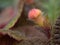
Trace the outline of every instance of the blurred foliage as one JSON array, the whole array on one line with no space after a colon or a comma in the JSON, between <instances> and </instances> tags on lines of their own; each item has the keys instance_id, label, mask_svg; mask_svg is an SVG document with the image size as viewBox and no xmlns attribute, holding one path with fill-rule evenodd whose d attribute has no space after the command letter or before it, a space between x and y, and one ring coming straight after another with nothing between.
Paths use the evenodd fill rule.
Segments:
<instances>
[{"instance_id":1,"label":"blurred foliage","mask_svg":"<svg viewBox=\"0 0 60 45\"><path fill-rule=\"evenodd\" d=\"M4 27L4 29L3 29L2 30L0 29L0 32L5 35L6 34L15 39L20 41L21 39L25 37L21 35L22 33L20 33L19 31L12 31L12 30L9 30L11 27L13 27L15 24L20 17L20 16L23 9L24 1L22 0L17 1L15 0L15 1L14 0L0 0L0 6L1 6L1 8L5 8L9 6L15 5L16 7L14 7L15 8L15 16L12 19L11 21L9 21L9 23ZM15 2L17 2L17 4ZM14 2L13 1L14 1Z\"/></svg>"},{"instance_id":2,"label":"blurred foliage","mask_svg":"<svg viewBox=\"0 0 60 45\"><path fill-rule=\"evenodd\" d=\"M51 37L52 39L54 34L53 31L54 33L54 28L53 28L56 22L57 18L58 16L59 18L60 9L60 5L59 7L60 1L60 0L48 0L48 3L47 1L42 3L42 6L46 9L46 13L47 13L52 27L51 32ZM53 40L51 40L51 45L53 45Z\"/></svg>"},{"instance_id":3,"label":"blurred foliage","mask_svg":"<svg viewBox=\"0 0 60 45\"><path fill-rule=\"evenodd\" d=\"M0 7L4 8L8 6L13 5L14 0L0 0Z\"/></svg>"},{"instance_id":4,"label":"blurred foliage","mask_svg":"<svg viewBox=\"0 0 60 45\"><path fill-rule=\"evenodd\" d=\"M46 9L46 13L47 13L50 20L52 24L54 24L56 20L56 19L60 12L59 13L60 9L60 5L59 7L60 1L60 0L41 0L41 6ZM37 0L37 2L38 2L38 1Z\"/></svg>"},{"instance_id":5,"label":"blurred foliage","mask_svg":"<svg viewBox=\"0 0 60 45\"><path fill-rule=\"evenodd\" d=\"M36 5L35 6L41 9L48 14L49 19L52 25L53 24L54 24L56 19L60 12L59 13L60 9L60 5L59 7L60 1L60 0L34 0ZM4 3L4 6L11 4L10 5L12 4L14 0L0 0L0 7L2 4L2 7ZM15 0L15 1L16 1L17 0ZM7 5L7 3L8 3L8 4ZM20 5L20 7L21 7L21 6ZM44 11L44 9L45 9L45 10Z\"/></svg>"},{"instance_id":6,"label":"blurred foliage","mask_svg":"<svg viewBox=\"0 0 60 45\"><path fill-rule=\"evenodd\" d=\"M39 8L40 9L48 15L50 21L52 26L53 27L55 23L58 16L59 16L60 10L60 0L34 0L35 2L35 7ZM15 17L8 23L4 29L8 29L14 26L18 19L18 17L19 19L22 12L24 4L23 5L24 1L22 0L23 1L19 3L18 6L17 13ZM0 7L6 7L13 4L14 0L0 0ZM53 32L53 28L52 27L52 32ZM23 2L23 3L22 4L22 2ZM12 34L11 33L11 35L12 35ZM14 35L13 36L14 38Z\"/></svg>"},{"instance_id":7,"label":"blurred foliage","mask_svg":"<svg viewBox=\"0 0 60 45\"><path fill-rule=\"evenodd\" d=\"M47 14L52 27L51 32L52 37L53 36L54 28L53 28L56 22L57 18L58 16L59 18L60 12L60 8L59 3L60 5L60 0L34 0L35 2L35 7L41 9L44 13L45 16ZM53 44L52 43L52 45L53 45Z\"/></svg>"}]
</instances>

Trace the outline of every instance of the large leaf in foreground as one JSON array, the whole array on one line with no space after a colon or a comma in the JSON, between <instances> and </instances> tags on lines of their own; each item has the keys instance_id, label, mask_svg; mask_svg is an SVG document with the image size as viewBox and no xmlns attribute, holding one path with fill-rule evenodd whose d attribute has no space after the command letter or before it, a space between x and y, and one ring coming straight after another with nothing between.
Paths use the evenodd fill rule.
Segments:
<instances>
[{"instance_id":1,"label":"large leaf in foreground","mask_svg":"<svg viewBox=\"0 0 60 45\"><path fill-rule=\"evenodd\" d=\"M4 29L9 29L14 26L18 19L20 18L21 14L23 8L24 2L25 1L21 0L17 3L19 4L16 6L17 11L16 9L15 12L16 10L15 15L10 22L6 25Z\"/></svg>"}]
</instances>

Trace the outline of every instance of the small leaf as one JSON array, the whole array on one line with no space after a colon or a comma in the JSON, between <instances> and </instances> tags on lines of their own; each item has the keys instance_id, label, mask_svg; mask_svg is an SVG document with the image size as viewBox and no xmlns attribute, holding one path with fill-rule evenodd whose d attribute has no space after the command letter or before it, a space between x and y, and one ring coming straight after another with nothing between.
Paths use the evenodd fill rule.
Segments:
<instances>
[{"instance_id":1,"label":"small leaf","mask_svg":"<svg viewBox=\"0 0 60 45\"><path fill-rule=\"evenodd\" d=\"M23 40L21 39L25 39L25 35L22 33L16 30L12 31L13 30L8 30L0 29L0 32L4 35L8 35L18 41Z\"/></svg>"},{"instance_id":2,"label":"small leaf","mask_svg":"<svg viewBox=\"0 0 60 45\"><path fill-rule=\"evenodd\" d=\"M10 31L12 30L8 31L8 35L18 41L23 40L21 39L25 39L25 35L18 31Z\"/></svg>"}]
</instances>

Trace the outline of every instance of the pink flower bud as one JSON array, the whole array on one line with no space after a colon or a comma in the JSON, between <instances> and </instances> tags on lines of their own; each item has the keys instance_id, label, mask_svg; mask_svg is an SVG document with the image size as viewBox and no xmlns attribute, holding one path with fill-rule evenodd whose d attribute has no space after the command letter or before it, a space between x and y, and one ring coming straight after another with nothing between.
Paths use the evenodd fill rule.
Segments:
<instances>
[{"instance_id":1,"label":"pink flower bud","mask_svg":"<svg viewBox=\"0 0 60 45\"><path fill-rule=\"evenodd\" d=\"M41 10L37 9L33 8L35 9L31 9L28 14L28 18L30 19L34 19L38 17L39 15L43 15L42 14Z\"/></svg>"}]
</instances>

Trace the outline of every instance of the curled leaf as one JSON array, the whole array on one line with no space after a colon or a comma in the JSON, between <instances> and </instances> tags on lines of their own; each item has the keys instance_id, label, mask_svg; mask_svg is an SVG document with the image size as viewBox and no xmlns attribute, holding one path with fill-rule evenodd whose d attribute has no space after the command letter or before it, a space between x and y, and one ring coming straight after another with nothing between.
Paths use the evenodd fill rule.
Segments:
<instances>
[{"instance_id":1,"label":"curled leaf","mask_svg":"<svg viewBox=\"0 0 60 45\"><path fill-rule=\"evenodd\" d=\"M18 2L17 12L15 12L15 16L11 19L13 20L10 20L8 24L3 28L5 29L9 29L14 26L18 19L20 18L22 10L23 10L24 0L20 0L19 4ZM15 9L15 11L16 11L16 10Z\"/></svg>"}]
</instances>

